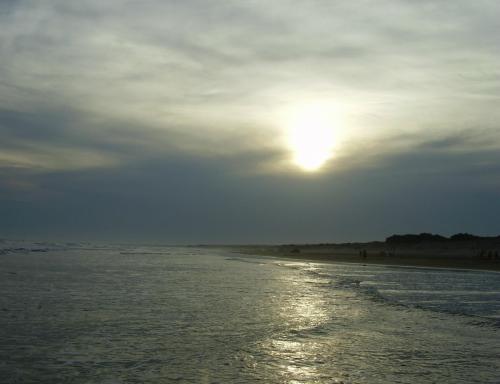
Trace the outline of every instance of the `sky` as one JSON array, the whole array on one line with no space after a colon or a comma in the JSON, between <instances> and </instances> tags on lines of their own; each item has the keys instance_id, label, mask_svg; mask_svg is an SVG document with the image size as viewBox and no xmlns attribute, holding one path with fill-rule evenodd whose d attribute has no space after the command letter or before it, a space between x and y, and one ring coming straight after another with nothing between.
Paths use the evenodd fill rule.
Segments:
<instances>
[{"instance_id":1,"label":"sky","mask_svg":"<svg viewBox=\"0 0 500 384\"><path fill-rule=\"evenodd\" d=\"M496 0L414 1L407 0L351 1L292 0L254 1L154 0L134 1L0 0L0 238L175 243L270 243L363 241L381 239L394 233L434 232L449 235L460 231L492 236L500 233L500 3Z\"/></svg>"}]
</instances>

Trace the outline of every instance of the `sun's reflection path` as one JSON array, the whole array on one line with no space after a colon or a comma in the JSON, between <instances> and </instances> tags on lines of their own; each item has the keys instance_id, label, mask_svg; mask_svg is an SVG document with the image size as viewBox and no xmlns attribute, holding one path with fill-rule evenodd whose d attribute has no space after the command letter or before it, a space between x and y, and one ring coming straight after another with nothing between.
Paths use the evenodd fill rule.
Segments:
<instances>
[{"instance_id":1,"label":"sun's reflection path","mask_svg":"<svg viewBox=\"0 0 500 384\"><path fill-rule=\"evenodd\" d=\"M345 305L345 301L339 303L331 284L331 277L315 273L317 269L312 265L295 263L289 267L296 268L299 273L287 274L280 279L280 295L276 311L276 321L283 325L279 330L260 343L259 348L266 356L266 360L272 362L273 375L279 382L294 383L337 383L344 382L344 374L339 371L337 377L332 377L332 368L336 363L330 359L335 355L336 343L340 348L340 340L335 341L335 335L327 335L330 331L329 324L338 320L344 321L348 316L353 316ZM328 350L329 361L325 361L325 350Z\"/></svg>"},{"instance_id":2,"label":"sun's reflection path","mask_svg":"<svg viewBox=\"0 0 500 384\"><path fill-rule=\"evenodd\" d=\"M317 365L323 363L311 357L317 356L320 352L320 344L304 340L296 341L278 340L268 340L267 345L263 345L272 359L275 361L276 374L283 380L287 382L302 383L308 383L315 382L320 375Z\"/></svg>"}]
</instances>

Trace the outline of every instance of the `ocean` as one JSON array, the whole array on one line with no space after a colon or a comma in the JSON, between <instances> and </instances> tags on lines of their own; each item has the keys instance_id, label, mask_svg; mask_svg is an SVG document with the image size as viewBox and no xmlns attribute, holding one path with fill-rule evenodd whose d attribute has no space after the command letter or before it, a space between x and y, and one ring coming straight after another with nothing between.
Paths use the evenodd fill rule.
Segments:
<instances>
[{"instance_id":1,"label":"ocean","mask_svg":"<svg viewBox=\"0 0 500 384\"><path fill-rule=\"evenodd\" d=\"M500 274L495 272L415 268L340 263L336 264L283 260L233 253L227 250L186 247L106 246L49 246L45 249L22 248L0 251L0 383L291 383L500 383Z\"/></svg>"}]
</instances>

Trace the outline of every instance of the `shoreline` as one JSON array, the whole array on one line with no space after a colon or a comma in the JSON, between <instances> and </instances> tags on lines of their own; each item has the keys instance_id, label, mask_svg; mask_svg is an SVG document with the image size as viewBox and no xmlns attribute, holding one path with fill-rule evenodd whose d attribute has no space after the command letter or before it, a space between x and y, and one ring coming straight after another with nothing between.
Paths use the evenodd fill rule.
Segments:
<instances>
[{"instance_id":1,"label":"shoreline","mask_svg":"<svg viewBox=\"0 0 500 384\"><path fill-rule=\"evenodd\" d=\"M497 260L478 259L473 257L460 255L441 255L437 252L428 251L423 254L418 255L406 253L399 256L387 255L383 256L378 254L370 255L364 257L351 250L351 252L340 252L333 249L329 250L324 250L320 253L316 252L292 251L275 246L234 246L230 248L238 253L249 255L263 256L301 261L319 262L328 263L352 263L370 265L397 266L402 267L437 268L471 270L480 270L496 272L500 272L500 262Z\"/></svg>"}]
</instances>

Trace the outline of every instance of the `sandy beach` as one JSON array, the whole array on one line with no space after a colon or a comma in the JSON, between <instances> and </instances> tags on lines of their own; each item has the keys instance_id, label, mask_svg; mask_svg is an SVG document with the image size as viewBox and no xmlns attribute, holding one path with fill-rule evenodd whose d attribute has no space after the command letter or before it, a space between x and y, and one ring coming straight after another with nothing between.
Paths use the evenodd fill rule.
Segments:
<instances>
[{"instance_id":1,"label":"sandy beach","mask_svg":"<svg viewBox=\"0 0 500 384\"><path fill-rule=\"evenodd\" d=\"M288 245L272 246L268 245L256 246L240 246L236 248L237 252L266 256L324 262L345 262L354 263L441 268L474 269L500 271L500 262L498 248L498 244L469 244L427 244L407 246L390 247L384 243L373 242L375 243L364 243L333 245Z\"/></svg>"}]
</instances>

